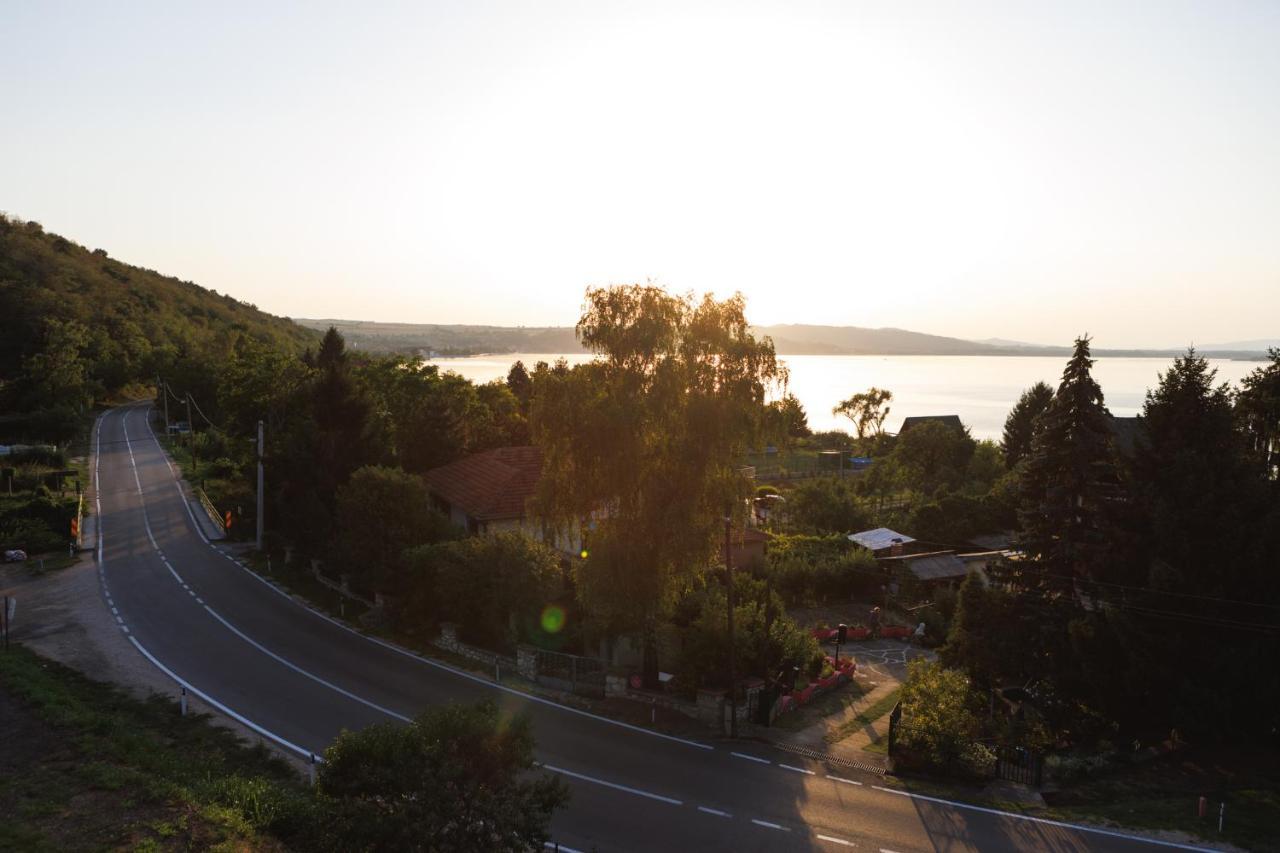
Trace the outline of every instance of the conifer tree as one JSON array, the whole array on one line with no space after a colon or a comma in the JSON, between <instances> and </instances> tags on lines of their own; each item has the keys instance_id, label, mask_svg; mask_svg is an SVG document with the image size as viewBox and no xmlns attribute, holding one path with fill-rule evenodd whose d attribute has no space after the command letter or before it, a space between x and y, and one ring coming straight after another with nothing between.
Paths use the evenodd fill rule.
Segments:
<instances>
[{"instance_id":1,"label":"conifer tree","mask_svg":"<svg viewBox=\"0 0 1280 853\"><path fill-rule=\"evenodd\" d=\"M1088 336L1075 340L1075 347L1053 399L1043 416L1021 481L1020 546L1039 572L1038 583L1048 589L1070 589L1072 580L1101 580L1111 544L1108 534L1110 503L1116 494L1117 475L1111 444L1111 429L1102 391L1093 377Z\"/></svg>"}]
</instances>

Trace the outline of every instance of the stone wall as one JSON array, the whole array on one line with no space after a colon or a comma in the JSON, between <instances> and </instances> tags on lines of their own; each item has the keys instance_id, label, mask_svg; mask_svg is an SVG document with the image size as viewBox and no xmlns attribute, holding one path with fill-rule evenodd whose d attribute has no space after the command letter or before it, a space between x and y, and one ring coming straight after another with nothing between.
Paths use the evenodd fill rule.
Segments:
<instances>
[{"instance_id":1,"label":"stone wall","mask_svg":"<svg viewBox=\"0 0 1280 853\"><path fill-rule=\"evenodd\" d=\"M510 657L468 645L458 638L456 624L447 622L440 625L440 636L432 643L437 647L466 658L484 663L490 666L496 665L514 672L519 670L517 660Z\"/></svg>"}]
</instances>

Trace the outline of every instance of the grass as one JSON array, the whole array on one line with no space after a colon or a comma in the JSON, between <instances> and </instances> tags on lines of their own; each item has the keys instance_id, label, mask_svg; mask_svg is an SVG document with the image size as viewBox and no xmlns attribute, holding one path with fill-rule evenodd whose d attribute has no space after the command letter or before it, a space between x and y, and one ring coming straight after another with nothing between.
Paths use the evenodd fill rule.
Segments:
<instances>
[{"instance_id":1,"label":"grass","mask_svg":"<svg viewBox=\"0 0 1280 853\"><path fill-rule=\"evenodd\" d=\"M827 739L829 743L835 743L845 739L862 730L890 712L897 703L900 695L900 689L895 688L859 713L853 718L840 725L835 731L828 734Z\"/></svg>"},{"instance_id":2,"label":"grass","mask_svg":"<svg viewBox=\"0 0 1280 853\"><path fill-rule=\"evenodd\" d=\"M1202 749L1200 753L1154 762L1146 766L1070 787L1051 796L1051 815L1065 819L1115 823L1138 828L1182 831L1212 841L1224 840L1253 851L1280 851L1280 767L1273 754L1238 754ZM1202 794L1210 801L1209 815L1202 819L1196 816L1196 804ZM1218 803L1226 803L1224 830L1220 836L1217 831Z\"/></svg>"},{"instance_id":3,"label":"grass","mask_svg":"<svg viewBox=\"0 0 1280 853\"><path fill-rule=\"evenodd\" d=\"M6 746L0 753L0 815L0 849L40 851L118 849L168 850L195 849L276 850L283 846L265 830L271 823L311 802L293 769L263 747L246 747L234 734L199 715L180 716L176 703L156 695L142 702L16 645L0 655L0 729L4 729Z\"/></svg>"}]
</instances>

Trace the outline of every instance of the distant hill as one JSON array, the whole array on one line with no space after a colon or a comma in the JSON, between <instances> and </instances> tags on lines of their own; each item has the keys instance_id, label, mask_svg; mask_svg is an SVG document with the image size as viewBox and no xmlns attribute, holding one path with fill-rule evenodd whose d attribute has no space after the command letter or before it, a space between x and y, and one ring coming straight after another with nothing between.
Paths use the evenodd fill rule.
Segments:
<instances>
[{"instance_id":1,"label":"distant hill","mask_svg":"<svg viewBox=\"0 0 1280 853\"><path fill-rule=\"evenodd\" d=\"M113 259L103 249L89 249L63 237L45 232L39 224L0 216L0 315L4 321L0 338L0 390L20 376L24 365L47 345L49 321L73 322L84 339L78 348L93 393L109 393L129 383L152 380L158 372L183 364L215 365L240 336L299 351L317 338L315 333L288 320L260 311L253 305L182 280Z\"/></svg>"},{"instance_id":2,"label":"distant hill","mask_svg":"<svg viewBox=\"0 0 1280 853\"><path fill-rule=\"evenodd\" d=\"M582 351L572 327L510 327L471 325L387 323L333 319L297 319L298 324L320 331L335 325L353 347L374 352L404 352L453 356L516 352L536 354L572 353ZM798 324L753 327L754 333L771 336L780 355L919 355L1066 356L1072 351L1069 346L1045 346L1001 339L973 341L900 329ZM1172 357L1183 350L1097 350L1096 356ZM1218 357L1252 359L1261 358L1264 350L1206 348L1202 354Z\"/></svg>"}]
</instances>

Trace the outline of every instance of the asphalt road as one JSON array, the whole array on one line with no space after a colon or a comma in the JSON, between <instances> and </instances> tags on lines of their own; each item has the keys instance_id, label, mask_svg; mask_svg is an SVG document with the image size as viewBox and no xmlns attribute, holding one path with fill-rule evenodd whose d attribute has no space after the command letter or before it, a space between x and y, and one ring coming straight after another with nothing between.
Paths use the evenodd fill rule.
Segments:
<instances>
[{"instance_id":1,"label":"asphalt road","mask_svg":"<svg viewBox=\"0 0 1280 853\"><path fill-rule=\"evenodd\" d=\"M106 603L140 654L244 723L300 753L321 752L340 731L394 719L405 720L432 704L492 698L505 710L532 716L539 762L563 776L572 790L572 804L554 819L553 832L562 849L583 851L784 850L958 851L965 850L1152 850L1169 845L911 796L883 788L879 776L838 770L759 744L710 739L697 743L630 727L514 691L365 638L303 606L250 573L202 535L191 514L178 479L148 424L146 406L127 406L102 415L96 429L95 481L99 537L98 559Z\"/></svg>"}]
</instances>

